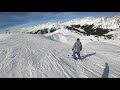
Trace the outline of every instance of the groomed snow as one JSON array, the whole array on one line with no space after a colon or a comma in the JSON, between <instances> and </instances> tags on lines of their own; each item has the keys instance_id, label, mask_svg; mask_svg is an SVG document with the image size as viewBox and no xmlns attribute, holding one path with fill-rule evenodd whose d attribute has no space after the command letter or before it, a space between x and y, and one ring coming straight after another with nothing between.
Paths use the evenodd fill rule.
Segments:
<instances>
[{"instance_id":1,"label":"groomed snow","mask_svg":"<svg viewBox=\"0 0 120 90\"><path fill-rule=\"evenodd\" d=\"M72 59L71 54L72 56L72 51L71 51L74 40L70 45L69 44L68 42L61 42L53 40L52 40L48 37L42 35L26 34L21 34L17 33L19 34L9 34L10 36L7 38L3 39L7 34L0 34L0 37L4 36L3 38L0 38L0 77L3 78L101 78L104 73L104 77L115 78L120 78L120 46L115 45L108 43L97 41L89 41L89 43L85 37L85 39L81 38L81 42L85 45L83 45L83 49L81 53L83 59L81 60L75 61L77 60ZM71 37L75 40L77 37L73 36L75 35L68 34L69 36L67 41L71 41ZM108 67L104 67L106 62L108 63ZM64 31L64 35L61 32L62 36L65 36L66 36Z\"/></svg>"}]
</instances>

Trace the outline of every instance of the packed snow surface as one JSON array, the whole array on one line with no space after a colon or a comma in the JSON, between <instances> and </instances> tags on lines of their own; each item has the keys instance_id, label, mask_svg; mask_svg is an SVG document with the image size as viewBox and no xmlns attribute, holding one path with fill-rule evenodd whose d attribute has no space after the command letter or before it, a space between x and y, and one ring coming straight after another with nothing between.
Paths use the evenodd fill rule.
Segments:
<instances>
[{"instance_id":1,"label":"packed snow surface","mask_svg":"<svg viewBox=\"0 0 120 90\"><path fill-rule=\"evenodd\" d=\"M45 36L43 35L31 34L15 33L13 34L0 34L0 77L3 78L103 78L120 78L120 46L118 45L111 44L106 42L96 41L85 41L88 39L82 39L81 37L81 41L83 44L83 49L81 53L82 59L80 60L74 60L72 57L72 52L71 50L74 43L77 37L74 37L77 35L72 35L70 34L66 35L62 33L55 35L59 33L54 33L54 35L47 35ZM72 38L73 42L70 41ZM57 40L56 37L56 36L57 36ZM106 65L107 62L107 67Z\"/></svg>"}]
</instances>

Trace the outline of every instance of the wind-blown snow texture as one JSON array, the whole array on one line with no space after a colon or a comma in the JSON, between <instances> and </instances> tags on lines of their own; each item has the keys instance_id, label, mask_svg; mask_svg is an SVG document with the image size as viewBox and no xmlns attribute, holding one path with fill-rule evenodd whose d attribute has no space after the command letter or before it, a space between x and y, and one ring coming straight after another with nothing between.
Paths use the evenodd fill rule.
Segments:
<instances>
[{"instance_id":1,"label":"wind-blown snow texture","mask_svg":"<svg viewBox=\"0 0 120 90\"><path fill-rule=\"evenodd\" d=\"M49 23L47 24L30 27L20 29L20 32L16 31L8 33L1 33L0 36L0 78L120 78L120 30L117 25L119 23L115 24L114 22L113 28L111 25L109 28L115 29L114 30L106 34L113 34L115 38L111 39L104 39L104 37L95 37L94 35L88 36L85 35L80 33L76 33L75 31L71 31L64 27L68 24L68 21L65 25L57 23ZM80 60L74 60L72 57L72 47L77 38L81 38L80 39L83 45L83 48L81 52L82 59ZM45 29L47 26L49 33L43 34L29 34L25 32L35 32L39 29ZM49 29L54 28L54 27L58 29L50 33ZM80 31L84 32L84 30L79 28ZM112 17L114 18L118 20L118 16L116 17ZM104 27L108 28L107 26ZM97 19L96 22L98 21ZM103 26L105 25L104 23Z\"/></svg>"}]
</instances>

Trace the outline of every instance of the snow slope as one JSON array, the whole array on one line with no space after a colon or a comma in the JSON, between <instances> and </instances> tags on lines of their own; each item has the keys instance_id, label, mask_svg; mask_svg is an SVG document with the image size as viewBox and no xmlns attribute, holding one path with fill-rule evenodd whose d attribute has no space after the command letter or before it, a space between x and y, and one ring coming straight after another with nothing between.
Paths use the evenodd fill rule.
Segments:
<instances>
[{"instance_id":1,"label":"snow slope","mask_svg":"<svg viewBox=\"0 0 120 90\"><path fill-rule=\"evenodd\" d=\"M5 38L3 41L3 38L0 38L0 77L3 78L101 78L102 76L112 78L120 78L120 46L114 45L107 43L94 41L88 42L87 43L87 40L85 45L84 43L83 49L81 53L83 59L81 60L75 61L77 60L72 59L71 55L72 53L71 51L72 45L67 44L66 42L64 43L58 41L52 40L48 37L42 36L44 35L27 34L23 34L17 33L19 34L10 34L9 38ZM74 35L69 34L71 35L67 39L71 39L72 36L74 40L75 39ZM104 67L106 62L108 63L108 67ZM2 35L4 34L0 34L0 36ZM64 34L66 37L65 33Z\"/></svg>"},{"instance_id":2,"label":"snow slope","mask_svg":"<svg viewBox=\"0 0 120 90\"><path fill-rule=\"evenodd\" d=\"M25 33L34 33L40 30L41 31L45 31L46 28L48 33L48 34L44 35L46 36L53 40L58 41L64 43L66 43L70 45L75 41L75 37L77 36L77 37L81 38L82 41L86 41L86 38L88 42L92 40L93 41L100 41L109 43L117 45L120 45L120 14L116 15L112 17L101 17L97 18L93 17L88 17L80 19L73 19L73 20L62 23L63 22L58 22L54 23L50 22L44 24L32 25L33 26L28 25L27 27L27 25L24 27L20 27L19 29L19 26L14 28L11 28L10 32L9 30L6 32L16 33L20 33L18 32ZM82 34L79 35L74 33L74 36L72 32L75 30L70 30L71 32L68 31L68 28L66 28L67 26L74 25L87 25L85 24L89 25L93 25L91 24L95 25L92 27L96 28L111 29L113 29L106 34L106 35L110 35L114 36L110 39L104 39L107 37L99 36L101 37L96 37L92 35L91 36L87 36ZM77 28L77 30L81 32L85 32L86 31L80 28ZM54 28L57 30L52 33L51 34L50 29L51 29ZM67 38L71 37L71 39L69 39ZM104 31L105 30L101 31L104 32ZM41 33L36 33L39 34ZM71 35L73 36L70 36Z\"/></svg>"}]
</instances>

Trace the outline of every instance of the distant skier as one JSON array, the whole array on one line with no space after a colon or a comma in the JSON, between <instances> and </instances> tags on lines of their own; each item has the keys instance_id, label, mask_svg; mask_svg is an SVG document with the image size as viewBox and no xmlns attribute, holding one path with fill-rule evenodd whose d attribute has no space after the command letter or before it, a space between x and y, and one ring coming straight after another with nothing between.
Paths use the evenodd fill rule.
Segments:
<instances>
[{"instance_id":1,"label":"distant skier","mask_svg":"<svg viewBox=\"0 0 120 90\"><path fill-rule=\"evenodd\" d=\"M73 46L73 50L72 48L73 54L73 58L77 60L78 59L81 59L80 52L82 49L82 45L79 38L78 38L74 45ZM77 53L78 58L76 56Z\"/></svg>"}]
</instances>

